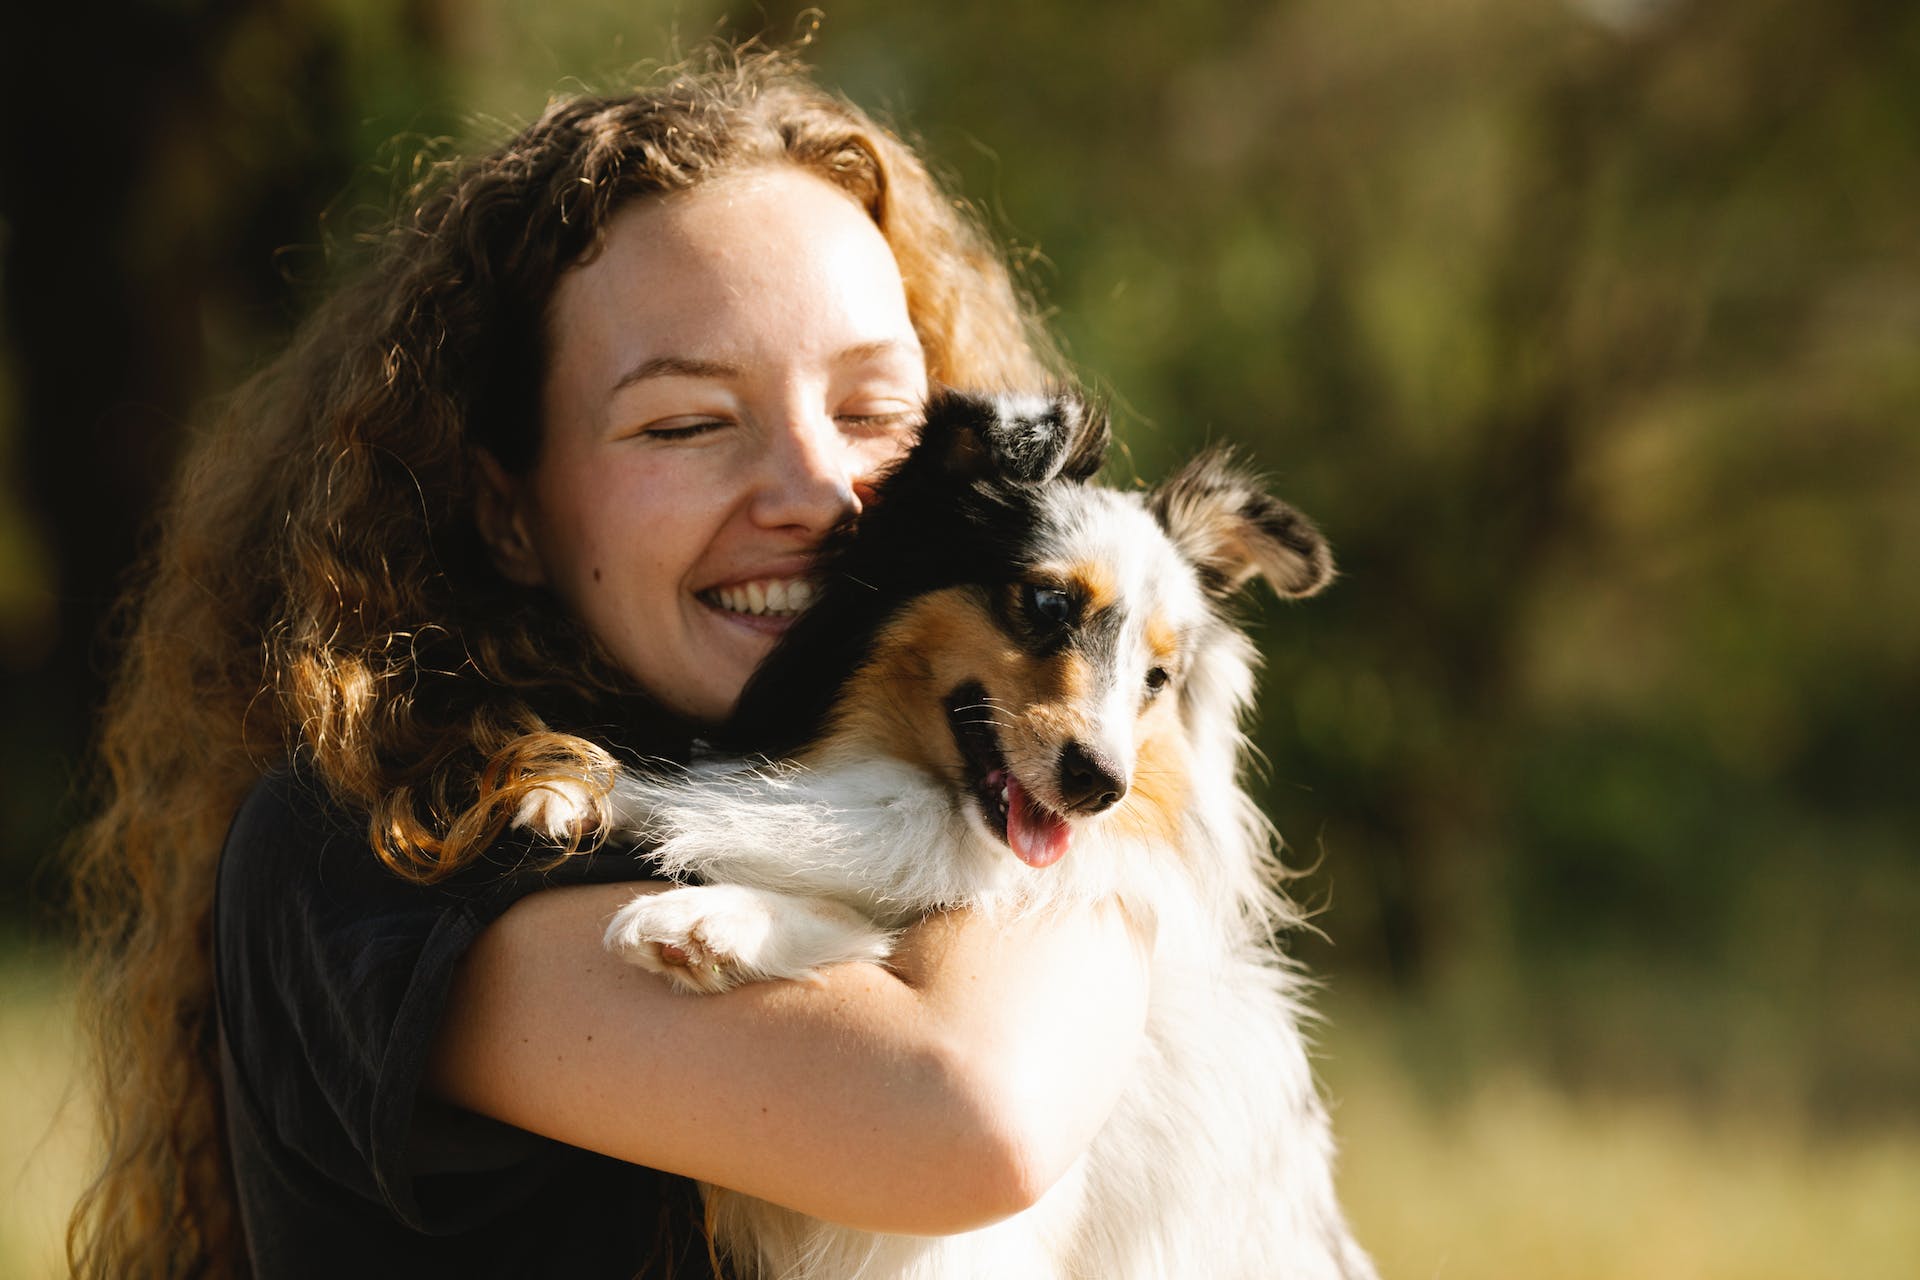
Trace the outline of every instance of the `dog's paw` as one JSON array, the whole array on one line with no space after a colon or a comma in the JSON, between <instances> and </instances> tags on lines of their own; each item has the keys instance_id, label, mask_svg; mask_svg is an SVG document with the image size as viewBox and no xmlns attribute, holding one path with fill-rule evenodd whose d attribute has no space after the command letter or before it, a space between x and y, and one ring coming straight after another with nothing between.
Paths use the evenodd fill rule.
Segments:
<instances>
[{"instance_id":1,"label":"dog's paw","mask_svg":"<svg viewBox=\"0 0 1920 1280\"><path fill-rule=\"evenodd\" d=\"M615 914L604 936L607 949L631 963L667 977L679 990L713 995L758 976L755 963L774 925L772 913L748 891L734 886L696 886L638 896Z\"/></svg>"},{"instance_id":2,"label":"dog's paw","mask_svg":"<svg viewBox=\"0 0 1920 1280\"><path fill-rule=\"evenodd\" d=\"M738 886L711 885L678 888L636 897L614 915L604 936L607 949L629 962L667 977L680 991L717 994L745 982L810 977L820 966L851 960L882 961L890 951L891 935L845 904Z\"/></svg>"},{"instance_id":3,"label":"dog's paw","mask_svg":"<svg viewBox=\"0 0 1920 1280\"><path fill-rule=\"evenodd\" d=\"M516 811L513 820L514 827L531 830L557 843L565 843L592 832L598 821L595 790L586 783L567 779L554 779L542 782L527 794Z\"/></svg>"}]
</instances>

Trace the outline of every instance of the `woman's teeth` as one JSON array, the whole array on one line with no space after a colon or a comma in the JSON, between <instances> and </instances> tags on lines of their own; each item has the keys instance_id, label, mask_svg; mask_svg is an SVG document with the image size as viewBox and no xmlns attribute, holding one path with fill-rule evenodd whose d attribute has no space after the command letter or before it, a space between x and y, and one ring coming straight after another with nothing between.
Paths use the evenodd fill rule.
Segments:
<instances>
[{"instance_id":1,"label":"woman's teeth","mask_svg":"<svg viewBox=\"0 0 1920 1280\"><path fill-rule=\"evenodd\" d=\"M812 584L805 578L763 580L719 587L699 593L703 600L729 612L765 616L787 616L800 614L811 601L814 591Z\"/></svg>"}]
</instances>

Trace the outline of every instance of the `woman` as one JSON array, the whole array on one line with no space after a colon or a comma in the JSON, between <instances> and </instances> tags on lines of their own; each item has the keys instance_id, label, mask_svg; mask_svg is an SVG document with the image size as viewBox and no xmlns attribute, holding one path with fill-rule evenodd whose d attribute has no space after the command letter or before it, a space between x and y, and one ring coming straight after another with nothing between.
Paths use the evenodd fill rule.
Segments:
<instances>
[{"instance_id":1,"label":"woman","mask_svg":"<svg viewBox=\"0 0 1920 1280\"><path fill-rule=\"evenodd\" d=\"M606 959L597 944L604 919L646 879L645 862L616 849L541 850L506 830L510 816L542 779L600 779L618 755L683 756L701 726L723 716L800 601L814 548L872 497L873 473L909 441L928 384L1032 385L1045 367L1004 268L908 149L773 56L754 56L622 98L564 101L500 151L455 168L396 229L364 277L323 306L285 354L241 390L195 453L169 509L106 722L107 806L84 838L77 895L88 926L108 1163L75 1215L69 1246L83 1274L335 1274L351 1268L585 1275L705 1265L688 1179L701 1178L866 1229L935 1233L978 1225L1030 1204L1077 1155L1111 1106L1144 1018L1144 963L1137 940L1109 913L993 930L962 915L922 923L887 968L840 965L814 984L770 984L696 1001Z\"/></svg>"}]
</instances>

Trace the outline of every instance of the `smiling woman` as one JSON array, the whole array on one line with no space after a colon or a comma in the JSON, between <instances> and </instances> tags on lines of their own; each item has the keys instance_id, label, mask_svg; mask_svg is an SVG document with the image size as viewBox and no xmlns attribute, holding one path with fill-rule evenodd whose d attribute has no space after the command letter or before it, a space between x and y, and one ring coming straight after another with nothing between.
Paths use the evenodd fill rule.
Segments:
<instances>
[{"instance_id":1,"label":"smiling woman","mask_svg":"<svg viewBox=\"0 0 1920 1280\"><path fill-rule=\"evenodd\" d=\"M845 192L802 170L756 169L681 194L638 203L613 217L597 256L562 279L549 306L551 361L542 396L543 437L532 468L520 477L486 457L482 525L503 574L526 586L546 586L590 628L623 667L685 716L717 721L808 596L812 553L826 533L858 515L868 480L909 441L927 391L926 368L892 252L874 222Z\"/></svg>"},{"instance_id":2,"label":"smiling woman","mask_svg":"<svg viewBox=\"0 0 1920 1280\"><path fill-rule=\"evenodd\" d=\"M501 149L440 172L361 277L338 290L280 358L234 396L185 469L129 614L135 619L103 733L103 807L84 837L75 886L93 957L90 1008L108 1159L73 1220L74 1270L84 1276L241 1274L701 1275L708 1259L690 1177L873 1231L935 1233L973 1226L1031 1204L1080 1154L1111 1106L1144 1019L1144 958L1129 924L1105 908L996 927L956 913L908 929L891 959L693 1002L600 951L603 923L651 874L644 851L541 847L502 833L518 806L548 783L601 787L615 759L686 759L806 601L821 540L862 511L874 473L912 438L930 384L1031 387L1043 379L1042 343L996 255L907 147L777 57L756 54L613 97L563 99Z\"/></svg>"}]
</instances>

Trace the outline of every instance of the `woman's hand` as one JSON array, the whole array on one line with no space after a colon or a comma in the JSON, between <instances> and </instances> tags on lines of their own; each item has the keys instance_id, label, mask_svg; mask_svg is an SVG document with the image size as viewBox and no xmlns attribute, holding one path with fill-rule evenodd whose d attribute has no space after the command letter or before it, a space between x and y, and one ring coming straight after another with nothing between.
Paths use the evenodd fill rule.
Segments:
<instances>
[{"instance_id":1,"label":"woman's hand","mask_svg":"<svg viewBox=\"0 0 1920 1280\"><path fill-rule=\"evenodd\" d=\"M974 1228L1026 1208L1083 1152L1124 1086L1144 1027L1150 938L1113 906L998 922L963 911L936 916L906 931L888 968L867 964L833 965L813 981L752 984L709 998L676 994L657 976L620 963L600 948L605 922L634 892L671 886L597 885L546 890L523 899L484 932L464 959L429 1066L428 1086L450 1102L565 1142L735 1189L844 1225L875 1231L934 1234Z\"/></svg>"},{"instance_id":2,"label":"woman's hand","mask_svg":"<svg viewBox=\"0 0 1920 1280\"><path fill-rule=\"evenodd\" d=\"M889 965L915 994L929 1023L954 1038L947 1051L982 1110L1015 1144L1019 1178L1014 1211L1036 1201L1083 1152L1110 1112L1129 1077L1145 1024L1153 926L1134 921L1114 903L1067 913L1020 918L1004 924L963 910L932 916L909 930L893 953Z\"/></svg>"}]
</instances>

